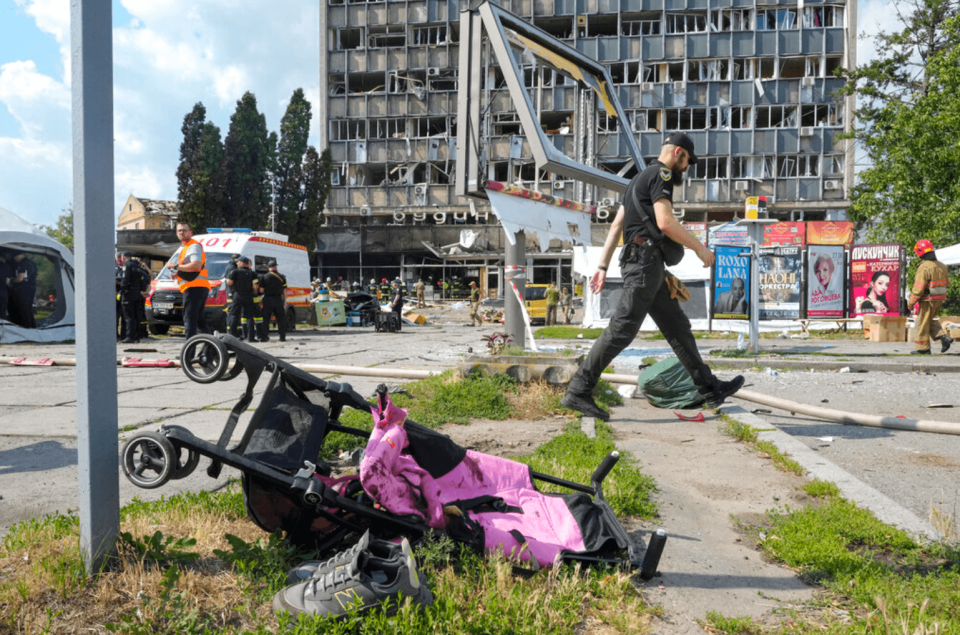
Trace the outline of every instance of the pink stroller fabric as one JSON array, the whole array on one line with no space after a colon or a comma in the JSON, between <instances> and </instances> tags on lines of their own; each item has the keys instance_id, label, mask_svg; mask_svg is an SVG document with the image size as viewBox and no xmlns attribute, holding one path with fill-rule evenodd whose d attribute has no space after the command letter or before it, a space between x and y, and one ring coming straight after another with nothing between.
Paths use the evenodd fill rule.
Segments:
<instances>
[{"instance_id":1,"label":"pink stroller fabric","mask_svg":"<svg viewBox=\"0 0 960 635\"><path fill-rule=\"evenodd\" d=\"M540 566L551 566L562 551L581 553L586 549L581 526L569 507L569 497L549 496L535 490L528 466L512 461L468 450L464 459L442 477L434 478L403 450L410 444L403 424L408 413L388 400L384 411L373 407L374 426L360 468L360 478L365 491L385 508L396 514L416 514L434 528L445 528L444 506L452 504L463 514L483 528L485 550L501 550L505 555L524 561L534 558ZM581 507L586 495L574 495Z\"/></svg>"}]
</instances>

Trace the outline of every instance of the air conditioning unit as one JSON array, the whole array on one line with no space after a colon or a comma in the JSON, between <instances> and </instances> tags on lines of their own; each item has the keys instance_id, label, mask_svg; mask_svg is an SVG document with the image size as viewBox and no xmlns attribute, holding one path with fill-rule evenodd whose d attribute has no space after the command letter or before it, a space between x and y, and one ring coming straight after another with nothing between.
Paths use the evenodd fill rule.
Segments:
<instances>
[{"instance_id":1,"label":"air conditioning unit","mask_svg":"<svg viewBox=\"0 0 960 635\"><path fill-rule=\"evenodd\" d=\"M801 127L800 132L800 137L808 137L813 136L814 132L814 127Z\"/></svg>"},{"instance_id":2,"label":"air conditioning unit","mask_svg":"<svg viewBox=\"0 0 960 635\"><path fill-rule=\"evenodd\" d=\"M674 92L681 92L686 90L686 83L683 81L673 81L673 88Z\"/></svg>"},{"instance_id":3,"label":"air conditioning unit","mask_svg":"<svg viewBox=\"0 0 960 635\"><path fill-rule=\"evenodd\" d=\"M642 90L645 91L652 91L654 88L654 83L652 82L643 82L642 85Z\"/></svg>"},{"instance_id":4,"label":"air conditioning unit","mask_svg":"<svg viewBox=\"0 0 960 635\"><path fill-rule=\"evenodd\" d=\"M824 183L824 189L829 190L839 190L841 187L841 180L826 180Z\"/></svg>"},{"instance_id":5,"label":"air conditioning unit","mask_svg":"<svg viewBox=\"0 0 960 635\"><path fill-rule=\"evenodd\" d=\"M437 67L429 67L427 70L427 76L430 77L435 77L440 75L441 68Z\"/></svg>"},{"instance_id":6,"label":"air conditioning unit","mask_svg":"<svg viewBox=\"0 0 960 635\"><path fill-rule=\"evenodd\" d=\"M563 189L564 187L564 182L562 181L554 181L553 184L554 189Z\"/></svg>"},{"instance_id":7,"label":"air conditioning unit","mask_svg":"<svg viewBox=\"0 0 960 635\"><path fill-rule=\"evenodd\" d=\"M749 190L749 181L741 180L735 182L734 187L735 191L744 192Z\"/></svg>"},{"instance_id":8,"label":"air conditioning unit","mask_svg":"<svg viewBox=\"0 0 960 635\"><path fill-rule=\"evenodd\" d=\"M612 198L602 198L600 204L603 207L612 207L616 204L616 199Z\"/></svg>"},{"instance_id":9,"label":"air conditioning unit","mask_svg":"<svg viewBox=\"0 0 960 635\"><path fill-rule=\"evenodd\" d=\"M415 194L418 196L425 196L427 192L427 184L419 184L415 186Z\"/></svg>"},{"instance_id":10,"label":"air conditioning unit","mask_svg":"<svg viewBox=\"0 0 960 635\"><path fill-rule=\"evenodd\" d=\"M801 83L802 86L807 87L811 87L815 85L815 77L803 77Z\"/></svg>"},{"instance_id":11,"label":"air conditioning unit","mask_svg":"<svg viewBox=\"0 0 960 635\"><path fill-rule=\"evenodd\" d=\"M370 206L366 205L360 207L360 214L363 216L370 216L372 215L372 211Z\"/></svg>"},{"instance_id":12,"label":"air conditioning unit","mask_svg":"<svg viewBox=\"0 0 960 635\"><path fill-rule=\"evenodd\" d=\"M587 16L585 15L578 15L576 16L577 26L581 27L585 27L587 24Z\"/></svg>"}]
</instances>

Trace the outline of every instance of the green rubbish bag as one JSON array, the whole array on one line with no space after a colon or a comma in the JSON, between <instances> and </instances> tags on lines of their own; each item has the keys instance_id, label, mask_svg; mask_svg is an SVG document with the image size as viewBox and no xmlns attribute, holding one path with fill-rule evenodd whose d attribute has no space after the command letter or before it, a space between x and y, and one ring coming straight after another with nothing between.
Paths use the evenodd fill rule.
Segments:
<instances>
[{"instance_id":1,"label":"green rubbish bag","mask_svg":"<svg viewBox=\"0 0 960 635\"><path fill-rule=\"evenodd\" d=\"M640 390L653 406L664 408L685 408L697 406L704 402L704 398L698 391L691 377L676 356L656 363L644 370L638 380Z\"/></svg>"}]
</instances>

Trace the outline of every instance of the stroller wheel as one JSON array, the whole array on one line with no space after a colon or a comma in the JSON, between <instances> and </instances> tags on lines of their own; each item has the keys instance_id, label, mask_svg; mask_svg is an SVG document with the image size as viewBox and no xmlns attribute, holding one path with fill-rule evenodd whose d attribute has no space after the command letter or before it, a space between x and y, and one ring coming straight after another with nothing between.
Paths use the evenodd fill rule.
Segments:
<instances>
[{"instance_id":1,"label":"stroller wheel","mask_svg":"<svg viewBox=\"0 0 960 635\"><path fill-rule=\"evenodd\" d=\"M201 455L197 451L181 446L176 449L176 466L172 473L170 478L174 480L182 479L193 473L198 465ZM186 455L184 459L184 452Z\"/></svg>"},{"instance_id":2,"label":"stroller wheel","mask_svg":"<svg viewBox=\"0 0 960 635\"><path fill-rule=\"evenodd\" d=\"M129 440L125 445L122 451L122 466L127 477L131 482L141 488L151 489L161 486L169 481L177 464L176 452L172 442L165 436L156 432L141 432Z\"/></svg>"},{"instance_id":3,"label":"stroller wheel","mask_svg":"<svg viewBox=\"0 0 960 635\"><path fill-rule=\"evenodd\" d=\"M182 370L193 381L204 384L214 382L221 378L227 371L228 355L225 345L216 337L205 334L198 334L190 339L182 348L180 358Z\"/></svg>"}]
</instances>

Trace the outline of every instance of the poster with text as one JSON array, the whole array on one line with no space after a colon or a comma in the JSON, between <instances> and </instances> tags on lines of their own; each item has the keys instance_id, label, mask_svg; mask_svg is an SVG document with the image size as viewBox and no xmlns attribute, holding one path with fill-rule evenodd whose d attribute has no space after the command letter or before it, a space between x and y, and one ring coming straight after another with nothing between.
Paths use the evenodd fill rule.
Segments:
<instances>
[{"instance_id":1,"label":"poster with text","mask_svg":"<svg viewBox=\"0 0 960 635\"><path fill-rule=\"evenodd\" d=\"M806 316L810 318L843 318L845 314L845 275L844 258L845 248L841 245L809 245L807 252L808 271L807 282L807 309Z\"/></svg>"},{"instance_id":2,"label":"poster with text","mask_svg":"<svg viewBox=\"0 0 960 635\"><path fill-rule=\"evenodd\" d=\"M750 247L726 245L716 245L714 249L716 258L713 271L713 296L712 317L716 319L749 319L750 262L749 257Z\"/></svg>"},{"instance_id":3,"label":"poster with text","mask_svg":"<svg viewBox=\"0 0 960 635\"><path fill-rule=\"evenodd\" d=\"M783 245L793 245L802 247L805 245L806 231L804 222L784 221L764 226L764 237L763 246L768 246L773 247Z\"/></svg>"},{"instance_id":4,"label":"poster with text","mask_svg":"<svg viewBox=\"0 0 960 635\"><path fill-rule=\"evenodd\" d=\"M759 320L791 320L800 318L801 283L802 277L802 248L798 246L784 246L780 247L766 247L758 249L759 293Z\"/></svg>"},{"instance_id":5,"label":"poster with text","mask_svg":"<svg viewBox=\"0 0 960 635\"><path fill-rule=\"evenodd\" d=\"M707 224L704 222L683 222L681 224L686 230L692 234L702 243L707 244Z\"/></svg>"},{"instance_id":6,"label":"poster with text","mask_svg":"<svg viewBox=\"0 0 960 635\"><path fill-rule=\"evenodd\" d=\"M708 245L711 249L716 245L749 245L749 239L748 230L746 225L738 225L732 222L713 227L708 230L709 241Z\"/></svg>"},{"instance_id":7,"label":"poster with text","mask_svg":"<svg viewBox=\"0 0 960 635\"><path fill-rule=\"evenodd\" d=\"M854 223L847 221L809 221L806 223L807 233L807 244L840 245L844 245L848 246L852 245L854 238Z\"/></svg>"},{"instance_id":8,"label":"poster with text","mask_svg":"<svg viewBox=\"0 0 960 635\"><path fill-rule=\"evenodd\" d=\"M851 317L867 314L876 314L888 316L899 316L901 297L901 274L902 248L897 244L882 244L880 245L855 245L851 248L850 263L850 302L849 313Z\"/></svg>"}]
</instances>

